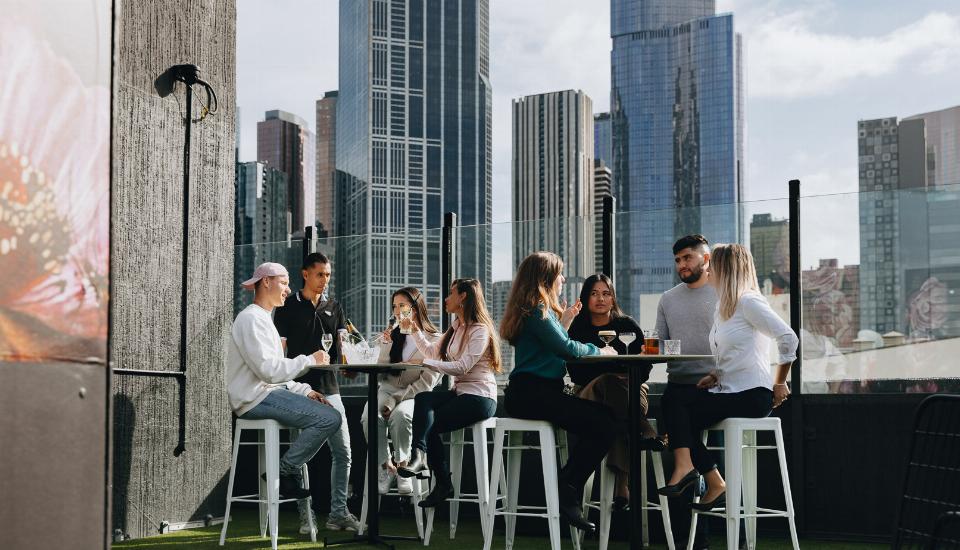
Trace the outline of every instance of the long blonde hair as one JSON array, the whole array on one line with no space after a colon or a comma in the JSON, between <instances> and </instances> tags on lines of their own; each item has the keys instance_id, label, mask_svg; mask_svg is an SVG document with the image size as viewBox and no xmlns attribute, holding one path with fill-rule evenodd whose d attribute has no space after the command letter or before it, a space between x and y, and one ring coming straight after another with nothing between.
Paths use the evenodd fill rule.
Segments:
<instances>
[{"instance_id":1,"label":"long blonde hair","mask_svg":"<svg viewBox=\"0 0 960 550\"><path fill-rule=\"evenodd\" d=\"M468 326L474 324L482 325L487 329L489 336L489 342L486 353L495 373L502 373L502 360L499 340L496 336L496 329L486 306L481 284L475 279L469 278L455 279L451 285L451 290L466 296L462 303L464 324ZM439 345L441 359L448 361L448 347L454 331L451 326L442 336ZM460 346L461 352L466 343L466 338L462 338Z\"/></svg>"},{"instance_id":2,"label":"long blonde hair","mask_svg":"<svg viewBox=\"0 0 960 550\"><path fill-rule=\"evenodd\" d=\"M563 269L563 262L559 256L551 252L540 251L528 255L520 264L509 295L500 327L501 337L515 345L525 318L537 310L540 304L544 304L543 318L547 317L548 311L553 311L559 318L563 312L554 289L555 284Z\"/></svg>"},{"instance_id":3,"label":"long blonde hair","mask_svg":"<svg viewBox=\"0 0 960 550\"><path fill-rule=\"evenodd\" d=\"M759 292L755 266L751 253L743 246L739 244L718 244L713 249L710 259L710 276L716 286L719 298L719 312L721 320L726 320L734 315L739 299L748 292Z\"/></svg>"}]
</instances>

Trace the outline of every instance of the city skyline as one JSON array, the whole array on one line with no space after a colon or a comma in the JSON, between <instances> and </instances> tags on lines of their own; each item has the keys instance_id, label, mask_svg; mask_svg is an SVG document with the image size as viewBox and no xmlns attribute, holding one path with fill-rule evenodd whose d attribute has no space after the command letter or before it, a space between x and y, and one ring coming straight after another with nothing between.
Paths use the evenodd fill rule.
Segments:
<instances>
[{"instance_id":1,"label":"city skyline","mask_svg":"<svg viewBox=\"0 0 960 550\"><path fill-rule=\"evenodd\" d=\"M859 120L898 114L905 116L947 108L957 103L951 91L960 86L960 76L947 61L960 55L960 16L952 15L953 5L945 0L914 2L905 14L900 4L882 0L868 9L857 3L815 2L798 7L773 1L718 1L717 13L733 11L744 40L747 85L746 200L756 202L752 211L786 216L787 179L799 178L804 196L857 192L856 137L850 130ZM595 113L609 109L609 5L556 0L545 10L542 2L494 3L491 7L491 79L493 87L493 152L494 222L508 222L510 215L510 99L528 94L579 87L594 99ZM242 109L240 160L255 160L250 153L257 118L265 109L284 108L312 121L316 101L328 90L337 89L337 3L330 0L319 2L281 1L268 4L252 2L238 4L238 103ZM859 247L849 245L831 232L820 238L804 238L804 267L815 267L819 257L836 257L844 264L859 263ZM816 201L825 216L840 220L855 198L839 201ZM501 268L511 259L494 255L495 279L510 275ZM856 219L840 221L845 232L856 231ZM264 41L264 29L285 29ZM868 63L876 51L883 59ZM919 78L925 83L921 89L914 85Z\"/></svg>"}]
</instances>

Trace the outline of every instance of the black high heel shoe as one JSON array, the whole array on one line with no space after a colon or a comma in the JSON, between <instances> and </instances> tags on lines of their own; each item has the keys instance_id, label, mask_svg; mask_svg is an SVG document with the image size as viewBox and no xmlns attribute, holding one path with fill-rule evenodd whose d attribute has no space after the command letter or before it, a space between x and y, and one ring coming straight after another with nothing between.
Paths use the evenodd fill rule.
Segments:
<instances>
[{"instance_id":1,"label":"black high heel shoe","mask_svg":"<svg viewBox=\"0 0 960 550\"><path fill-rule=\"evenodd\" d=\"M725 504L725 491L712 500L714 501L706 502L702 501L697 503L693 503L691 506L695 509L699 511L706 512L713 510L715 508L723 507Z\"/></svg>"},{"instance_id":2,"label":"black high heel shoe","mask_svg":"<svg viewBox=\"0 0 960 550\"><path fill-rule=\"evenodd\" d=\"M399 476L404 478L419 477L421 473L428 469L425 453L420 449L414 447L411 451L411 456L406 466L399 467L397 472Z\"/></svg>"},{"instance_id":3,"label":"black high heel shoe","mask_svg":"<svg viewBox=\"0 0 960 550\"><path fill-rule=\"evenodd\" d=\"M678 497L683 493L694 483L699 481L700 473L695 469L691 469L680 481L673 485L666 485L658 489L658 494L669 497Z\"/></svg>"}]
</instances>

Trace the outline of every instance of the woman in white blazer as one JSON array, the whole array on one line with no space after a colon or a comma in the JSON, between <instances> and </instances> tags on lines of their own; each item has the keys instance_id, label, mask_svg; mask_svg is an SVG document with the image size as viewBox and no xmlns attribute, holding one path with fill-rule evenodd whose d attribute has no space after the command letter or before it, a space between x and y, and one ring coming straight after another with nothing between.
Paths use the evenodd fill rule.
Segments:
<instances>
[{"instance_id":1,"label":"woman in white blazer","mask_svg":"<svg viewBox=\"0 0 960 550\"><path fill-rule=\"evenodd\" d=\"M381 493L386 493L396 479L399 492L406 494L412 493L412 479L396 478L397 467L405 465L410 457L411 447L414 398L420 392L431 391L442 375L429 369L399 371L379 375L378 410L379 463L378 488ZM409 308L413 311L411 319L430 341L435 341L439 338L437 329L429 319L423 294L415 287L403 287L392 294L393 315L398 321L401 309ZM400 332L398 322L395 327L384 330L379 363L420 362L423 358L413 338ZM361 421L365 438L369 438L367 431L367 408L365 404ZM392 449L388 444L387 437L388 432L392 441Z\"/></svg>"},{"instance_id":2,"label":"woman in white blazer","mask_svg":"<svg viewBox=\"0 0 960 550\"><path fill-rule=\"evenodd\" d=\"M749 251L739 244L720 244L713 249L709 270L709 281L716 287L719 298L710 335L710 343L717 362L716 369L701 379L697 387L708 390L685 402L673 403L663 411L675 462L674 471L669 484L659 489L660 495L679 496L703 474L707 484L707 491L695 507L704 511L725 505L725 484L710 453L702 443L701 431L727 418L736 417L758 418L767 416L787 399L790 393L785 381L795 358L799 340L791 327L774 312L759 291L753 259ZM778 364L774 377L769 362L769 345L772 339L776 341L778 349Z\"/></svg>"}]
</instances>

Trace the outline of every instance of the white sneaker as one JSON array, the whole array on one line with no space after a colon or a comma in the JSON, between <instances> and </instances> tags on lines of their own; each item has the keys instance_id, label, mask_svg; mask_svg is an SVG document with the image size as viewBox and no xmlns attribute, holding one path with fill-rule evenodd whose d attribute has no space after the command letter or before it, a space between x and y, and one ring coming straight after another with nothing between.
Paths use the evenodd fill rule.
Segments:
<instances>
[{"instance_id":1,"label":"white sneaker","mask_svg":"<svg viewBox=\"0 0 960 550\"><path fill-rule=\"evenodd\" d=\"M397 477L397 486L399 494L404 495L409 495L413 493L413 478L409 478Z\"/></svg>"},{"instance_id":2,"label":"white sneaker","mask_svg":"<svg viewBox=\"0 0 960 550\"><path fill-rule=\"evenodd\" d=\"M378 478L378 489L380 494L387 494L393 484L394 479L397 478L396 474L389 469L380 467Z\"/></svg>"},{"instance_id":3,"label":"white sneaker","mask_svg":"<svg viewBox=\"0 0 960 550\"><path fill-rule=\"evenodd\" d=\"M326 529L335 531L344 530L358 532L360 527L360 524L357 518L353 514L349 514L342 518L329 517L325 525Z\"/></svg>"},{"instance_id":4,"label":"white sneaker","mask_svg":"<svg viewBox=\"0 0 960 550\"><path fill-rule=\"evenodd\" d=\"M305 500L301 501L298 501L298 509L300 520L300 524L299 533L303 535L310 535L311 531L308 514L312 516L314 529L318 529L318 521L314 512L307 504Z\"/></svg>"}]
</instances>

